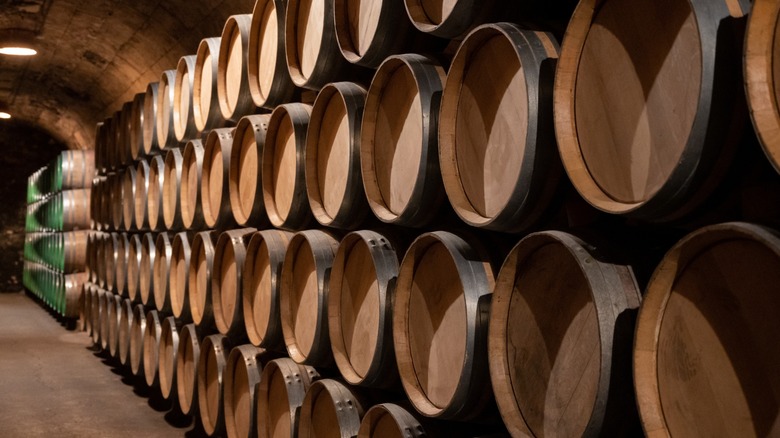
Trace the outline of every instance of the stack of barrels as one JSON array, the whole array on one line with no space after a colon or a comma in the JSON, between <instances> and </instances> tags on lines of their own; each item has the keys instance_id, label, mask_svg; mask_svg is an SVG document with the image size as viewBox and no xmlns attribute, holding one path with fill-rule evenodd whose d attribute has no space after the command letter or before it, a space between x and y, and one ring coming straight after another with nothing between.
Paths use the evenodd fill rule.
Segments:
<instances>
[{"instance_id":1,"label":"stack of barrels","mask_svg":"<svg viewBox=\"0 0 780 438\"><path fill-rule=\"evenodd\" d=\"M745 24L749 16L745 71L751 113L766 153L777 164L780 114L775 97L778 5L770 0L581 0L573 11L560 0L557 11L513 2L454 0L380 0L258 0L250 14L229 17L221 36L203 39L197 48L97 127L94 175L84 312L93 340L211 436L280 436L635 436L642 427L648 435L778 435L779 368L780 238L771 228L744 222L723 223L711 207L748 147L741 62ZM664 243L640 235L687 236L651 262L657 269L649 280L635 273L647 270L645 255Z\"/></svg>"},{"instance_id":2,"label":"stack of barrels","mask_svg":"<svg viewBox=\"0 0 780 438\"><path fill-rule=\"evenodd\" d=\"M90 233L90 198L92 179L94 175L94 150L62 152L50 163L28 177L27 192L27 209L25 221L25 233L23 279L24 286L58 314L69 320L78 319L83 286L86 281L86 265L87 243Z\"/></svg>"}]
</instances>

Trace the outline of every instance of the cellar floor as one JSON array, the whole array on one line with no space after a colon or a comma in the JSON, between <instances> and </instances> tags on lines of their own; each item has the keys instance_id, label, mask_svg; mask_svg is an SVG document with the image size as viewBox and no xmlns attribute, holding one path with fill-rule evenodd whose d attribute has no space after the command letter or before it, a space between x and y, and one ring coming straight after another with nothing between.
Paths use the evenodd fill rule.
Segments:
<instances>
[{"instance_id":1,"label":"cellar floor","mask_svg":"<svg viewBox=\"0 0 780 438\"><path fill-rule=\"evenodd\" d=\"M12 438L21 437L167 437L196 436L191 425L184 424L164 409L161 403L148 396L149 390L138 384L111 361L91 347L92 341L85 332L70 331L33 299L23 293L0 293L0 436Z\"/></svg>"}]
</instances>

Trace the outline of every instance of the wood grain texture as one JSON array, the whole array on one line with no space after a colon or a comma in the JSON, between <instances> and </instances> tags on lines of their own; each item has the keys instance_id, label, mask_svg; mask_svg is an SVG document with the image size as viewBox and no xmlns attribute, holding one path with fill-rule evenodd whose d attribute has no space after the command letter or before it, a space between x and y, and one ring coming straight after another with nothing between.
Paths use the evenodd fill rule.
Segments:
<instances>
[{"instance_id":1,"label":"wood grain texture","mask_svg":"<svg viewBox=\"0 0 780 438\"><path fill-rule=\"evenodd\" d=\"M209 435L225 434L225 423L223 403L224 388L223 379L228 354L232 346L228 338L222 335L211 335L204 338L200 348L200 356L198 360L197 381L198 406L199 418L205 432Z\"/></svg>"},{"instance_id":2,"label":"wood grain texture","mask_svg":"<svg viewBox=\"0 0 780 438\"><path fill-rule=\"evenodd\" d=\"M225 24L223 31L219 57L218 83L218 90L220 110L223 118L236 123L242 116L254 113L255 107L249 88L247 63L248 59L250 33L252 18L252 14L240 14L229 17Z\"/></svg>"},{"instance_id":3,"label":"wood grain texture","mask_svg":"<svg viewBox=\"0 0 780 438\"><path fill-rule=\"evenodd\" d=\"M311 384L319 375L314 368L298 364L288 358L283 358L269 361L264 368L257 391L257 409L256 413L257 434L258 438L297 438L298 417L299 409Z\"/></svg>"},{"instance_id":4,"label":"wood grain texture","mask_svg":"<svg viewBox=\"0 0 780 438\"><path fill-rule=\"evenodd\" d=\"M206 223L203 211L202 195L201 184L203 172L203 165L205 150L201 140L197 139L193 139L187 143L184 149L183 154L182 172L180 194L181 192L181 210L182 220L184 228L191 230L196 230L206 228Z\"/></svg>"},{"instance_id":5,"label":"wood grain texture","mask_svg":"<svg viewBox=\"0 0 780 438\"><path fill-rule=\"evenodd\" d=\"M179 332L175 318L169 316L161 320L161 333L158 357L158 369L160 392L164 399L172 402L176 401L177 394L176 387L176 364L179 347Z\"/></svg>"},{"instance_id":6,"label":"wood grain texture","mask_svg":"<svg viewBox=\"0 0 780 438\"><path fill-rule=\"evenodd\" d=\"M368 410L363 418L357 437L360 438L369 438L373 437L380 438L421 438L425 436L430 436L426 432L431 433L425 429L413 415L400 406L392 403L383 403L374 406Z\"/></svg>"},{"instance_id":7,"label":"wood grain texture","mask_svg":"<svg viewBox=\"0 0 780 438\"><path fill-rule=\"evenodd\" d=\"M207 38L202 40L198 46L196 56L193 89L193 118L197 132L201 133L218 126L223 122L219 101L218 85L221 38Z\"/></svg>"},{"instance_id":8,"label":"wood grain texture","mask_svg":"<svg viewBox=\"0 0 780 438\"><path fill-rule=\"evenodd\" d=\"M745 83L752 121L765 152L775 169L780 169L780 63L775 61L780 58L780 33L777 29L780 25L780 6L774 1L759 0L753 2L748 24L745 46L744 61Z\"/></svg>"},{"instance_id":9,"label":"wood grain texture","mask_svg":"<svg viewBox=\"0 0 780 438\"><path fill-rule=\"evenodd\" d=\"M146 231L149 227L149 218L147 210L147 200L150 178L150 170L149 165L146 159L142 159L138 161L135 174L134 205L133 209L134 217L134 229L138 231Z\"/></svg>"},{"instance_id":10,"label":"wood grain texture","mask_svg":"<svg viewBox=\"0 0 780 438\"><path fill-rule=\"evenodd\" d=\"M156 128L158 97L159 82L152 82L147 85L144 98L143 113L143 127L142 150L143 154L147 156L157 151L159 147Z\"/></svg>"},{"instance_id":11,"label":"wood grain texture","mask_svg":"<svg viewBox=\"0 0 780 438\"><path fill-rule=\"evenodd\" d=\"M173 108L173 128L176 138L179 143L184 143L196 135L196 126L194 120L193 90L195 86L196 55L189 55L180 58L176 71L176 77L174 85Z\"/></svg>"},{"instance_id":12,"label":"wood grain texture","mask_svg":"<svg viewBox=\"0 0 780 438\"><path fill-rule=\"evenodd\" d=\"M155 257L153 266L154 300L154 304L157 310L163 314L167 314L171 312L171 301L169 285L170 268L172 253L172 241L173 237L167 233L161 233L157 235L155 242Z\"/></svg>"},{"instance_id":13,"label":"wood grain texture","mask_svg":"<svg viewBox=\"0 0 780 438\"><path fill-rule=\"evenodd\" d=\"M172 242L170 269L170 274L168 282L168 289L170 294L171 308L172 315L181 321L188 322L192 320L189 303L189 270L191 251L191 235L186 232L180 232L175 235Z\"/></svg>"},{"instance_id":14,"label":"wood grain texture","mask_svg":"<svg viewBox=\"0 0 780 438\"><path fill-rule=\"evenodd\" d=\"M162 72L158 87L158 94L156 114L156 133L159 149L161 150L177 146L177 141L174 129L174 124L173 113L175 104L174 101L174 95L176 80L176 70L167 70Z\"/></svg>"},{"instance_id":15,"label":"wood grain texture","mask_svg":"<svg viewBox=\"0 0 780 438\"><path fill-rule=\"evenodd\" d=\"M365 411L360 399L346 387L337 381L328 379L315 381L308 390L301 406L299 424L298 436L303 438L356 436L359 429L360 423Z\"/></svg>"},{"instance_id":16,"label":"wood grain texture","mask_svg":"<svg viewBox=\"0 0 780 438\"><path fill-rule=\"evenodd\" d=\"M336 228L348 229L356 227L365 217L368 210L361 179L359 140L366 90L357 84L346 82L328 84L318 95L312 110L306 141L305 164L305 171L308 200L314 216L320 224Z\"/></svg>"},{"instance_id":17,"label":"wood grain texture","mask_svg":"<svg viewBox=\"0 0 780 438\"><path fill-rule=\"evenodd\" d=\"M277 105L289 102L296 90L287 69L287 61L285 53L285 17L287 6L287 0L260 0L255 3L251 24L248 54L248 76L250 89L254 103L259 107L272 109Z\"/></svg>"},{"instance_id":18,"label":"wood grain texture","mask_svg":"<svg viewBox=\"0 0 780 438\"><path fill-rule=\"evenodd\" d=\"M211 288L215 245L219 234L215 232L204 231L196 234L192 242L188 279L189 291L189 304L193 321L203 332L215 326L213 311L211 305Z\"/></svg>"},{"instance_id":19,"label":"wood grain texture","mask_svg":"<svg viewBox=\"0 0 780 438\"><path fill-rule=\"evenodd\" d=\"M192 413L195 408L197 400L197 386L198 364L200 353L200 344L196 329L194 324L188 324L181 329L178 353L176 357L176 386L178 405L182 413L186 415Z\"/></svg>"},{"instance_id":20,"label":"wood grain texture","mask_svg":"<svg viewBox=\"0 0 780 438\"><path fill-rule=\"evenodd\" d=\"M772 346L780 334L780 325L771 314L778 301L775 287L780 259L780 241L775 231L745 223L728 223L703 228L685 237L664 258L650 282L645 303L640 311L634 351L634 371L640 411L645 431L650 435L716 434L720 436L773 436L780 432L777 421L780 386L776 373L770 372L780 364L780 356Z\"/></svg>"},{"instance_id":21,"label":"wood grain texture","mask_svg":"<svg viewBox=\"0 0 780 438\"><path fill-rule=\"evenodd\" d=\"M364 185L369 204L375 215L382 221L407 226L421 226L435 213L442 194L437 155L438 142L436 138L441 87L444 79L444 72L440 65L428 58L418 55L397 55L389 58L381 65L372 82L365 105L361 137L361 164Z\"/></svg>"},{"instance_id":22,"label":"wood grain texture","mask_svg":"<svg viewBox=\"0 0 780 438\"><path fill-rule=\"evenodd\" d=\"M254 227L225 231L220 235L215 248L212 282L212 306L218 331L236 340L245 338L246 334L243 317L243 281L244 263L246 259L246 249L251 237L257 231Z\"/></svg>"},{"instance_id":23,"label":"wood grain texture","mask_svg":"<svg viewBox=\"0 0 780 438\"><path fill-rule=\"evenodd\" d=\"M232 349L227 360L224 379L224 406L227 436L243 437L250 436L256 431L255 409L256 386L260 381L263 368L259 355L264 351L252 345L242 345Z\"/></svg>"},{"instance_id":24,"label":"wood grain texture","mask_svg":"<svg viewBox=\"0 0 780 438\"><path fill-rule=\"evenodd\" d=\"M139 268L139 292L141 303L147 306L154 306L154 279L152 274L154 262L156 255L156 248L155 244L156 234L150 233L145 233L141 238L141 250Z\"/></svg>"},{"instance_id":25,"label":"wood grain texture","mask_svg":"<svg viewBox=\"0 0 780 438\"><path fill-rule=\"evenodd\" d=\"M511 23L481 25L468 35L456 53L444 88L439 126L439 152L441 171L447 195L457 214L470 225L503 231L518 231L533 225L551 201L561 170L553 144L552 95L553 72L558 53L557 42L551 34L524 30ZM506 59L499 69L495 66L493 59Z\"/></svg>"},{"instance_id":26,"label":"wood grain texture","mask_svg":"<svg viewBox=\"0 0 780 438\"><path fill-rule=\"evenodd\" d=\"M165 176L165 161L163 157L159 155L154 155L149 162L149 183L147 193L147 209L146 207L149 229L151 231L156 231L164 228L163 207L163 200L162 195Z\"/></svg>"},{"instance_id":27,"label":"wood grain texture","mask_svg":"<svg viewBox=\"0 0 780 438\"><path fill-rule=\"evenodd\" d=\"M181 206L181 187L183 163L183 157L180 149L172 149L167 152L165 157L163 187L162 194L162 205L164 226L166 230L177 231L184 228Z\"/></svg>"},{"instance_id":28,"label":"wood grain texture","mask_svg":"<svg viewBox=\"0 0 780 438\"><path fill-rule=\"evenodd\" d=\"M146 323L143 342L143 366L145 381L149 387L159 387L158 362L159 347L162 329L158 312L155 310L150 310L146 315Z\"/></svg>"},{"instance_id":29,"label":"wood grain texture","mask_svg":"<svg viewBox=\"0 0 780 438\"><path fill-rule=\"evenodd\" d=\"M266 135L270 114L245 116L240 120L234 132L233 145L230 156L230 164L228 173L230 202L234 219L238 225L263 225L267 223L263 198L261 171L262 167L261 163L262 152L265 145Z\"/></svg>"},{"instance_id":30,"label":"wood grain texture","mask_svg":"<svg viewBox=\"0 0 780 438\"><path fill-rule=\"evenodd\" d=\"M487 18L493 7L493 1L455 0L405 0L406 11L410 20L418 30L440 37L453 39L459 37L468 32L470 28L483 22Z\"/></svg>"},{"instance_id":31,"label":"wood grain texture","mask_svg":"<svg viewBox=\"0 0 780 438\"><path fill-rule=\"evenodd\" d=\"M230 228L233 224L233 215L231 210L228 178L233 140L234 128L221 128L210 131L204 146L203 165L200 186L202 208L205 224L208 228L217 229Z\"/></svg>"},{"instance_id":32,"label":"wood grain texture","mask_svg":"<svg viewBox=\"0 0 780 438\"><path fill-rule=\"evenodd\" d=\"M335 30L341 54L351 63L372 68L377 68L385 58L393 54L403 53L409 41L409 37L412 33L412 27L404 11L396 1L380 0L334 0L333 5L335 21ZM388 34L393 34L393 38L386 38Z\"/></svg>"}]
</instances>

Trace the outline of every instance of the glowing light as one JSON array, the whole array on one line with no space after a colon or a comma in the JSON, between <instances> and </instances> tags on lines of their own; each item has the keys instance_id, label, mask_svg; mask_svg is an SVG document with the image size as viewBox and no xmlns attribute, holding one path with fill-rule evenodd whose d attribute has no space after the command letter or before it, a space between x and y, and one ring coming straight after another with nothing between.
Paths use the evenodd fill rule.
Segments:
<instances>
[{"instance_id":1,"label":"glowing light","mask_svg":"<svg viewBox=\"0 0 780 438\"><path fill-rule=\"evenodd\" d=\"M6 112L0 111L0 119L10 119L11 117L11 115L10 114Z\"/></svg>"},{"instance_id":2,"label":"glowing light","mask_svg":"<svg viewBox=\"0 0 780 438\"><path fill-rule=\"evenodd\" d=\"M0 47L0 54L6 55L17 56L32 56L37 54L36 50L29 47Z\"/></svg>"}]
</instances>

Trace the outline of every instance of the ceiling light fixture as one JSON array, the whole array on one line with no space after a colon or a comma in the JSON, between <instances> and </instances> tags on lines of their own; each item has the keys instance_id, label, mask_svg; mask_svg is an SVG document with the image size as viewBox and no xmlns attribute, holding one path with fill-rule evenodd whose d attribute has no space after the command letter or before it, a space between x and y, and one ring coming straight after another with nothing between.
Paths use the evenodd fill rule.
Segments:
<instances>
[{"instance_id":1,"label":"ceiling light fixture","mask_svg":"<svg viewBox=\"0 0 780 438\"><path fill-rule=\"evenodd\" d=\"M0 111L0 119L5 119L3 120L11 119L12 115L4 111Z\"/></svg>"},{"instance_id":2,"label":"ceiling light fixture","mask_svg":"<svg viewBox=\"0 0 780 438\"><path fill-rule=\"evenodd\" d=\"M19 56L32 56L37 54L35 47L36 34L32 31L23 29L2 29L0 32L0 54L4 55Z\"/></svg>"}]
</instances>

